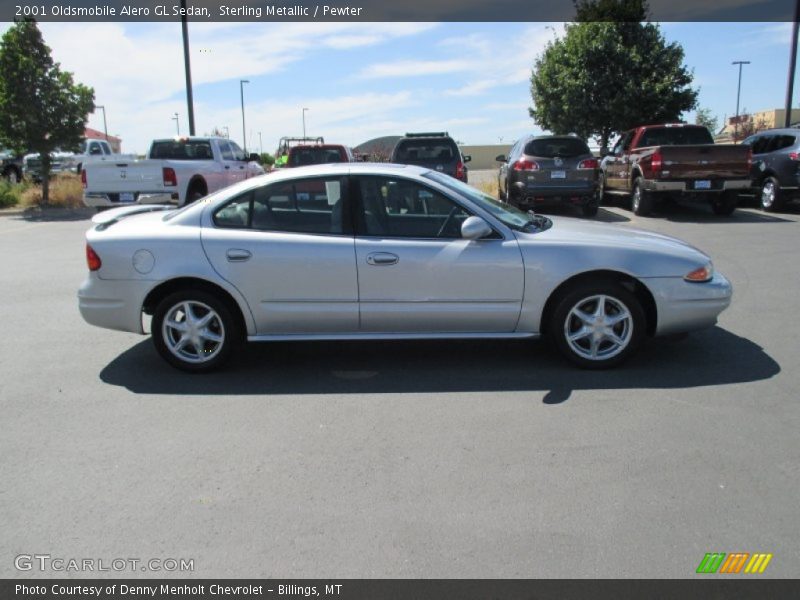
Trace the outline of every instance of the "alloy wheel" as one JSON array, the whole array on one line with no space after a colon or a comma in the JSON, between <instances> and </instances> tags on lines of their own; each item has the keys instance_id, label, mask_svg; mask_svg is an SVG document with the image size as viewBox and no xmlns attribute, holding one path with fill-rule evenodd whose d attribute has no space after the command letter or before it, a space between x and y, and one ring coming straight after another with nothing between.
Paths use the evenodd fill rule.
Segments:
<instances>
[{"instance_id":1,"label":"alloy wheel","mask_svg":"<svg viewBox=\"0 0 800 600\"><path fill-rule=\"evenodd\" d=\"M195 364L205 363L215 358L223 348L225 340L225 329L222 319L218 313L207 304L193 300L185 300L175 305L167 312L162 325L162 336L167 349L178 359L185 362Z\"/></svg>"},{"instance_id":2,"label":"alloy wheel","mask_svg":"<svg viewBox=\"0 0 800 600\"><path fill-rule=\"evenodd\" d=\"M603 361L618 355L629 345L633 335L633 316L625 304L613 296L599 294L587 297L577 302L568 313L564 323L564 335L569 348L577 355L589 361Z\"/></svg>"}]
</instances>

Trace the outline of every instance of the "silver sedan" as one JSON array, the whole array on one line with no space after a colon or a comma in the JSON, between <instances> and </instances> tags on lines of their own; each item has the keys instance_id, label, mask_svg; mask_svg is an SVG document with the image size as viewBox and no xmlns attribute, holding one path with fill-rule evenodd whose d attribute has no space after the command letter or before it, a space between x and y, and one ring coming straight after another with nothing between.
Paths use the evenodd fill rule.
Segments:
<instances>
[{"instance_id":1,"label":"silver sedan","mask_svg":"<svg viewBox=\"0 0 800 600\"><path fill-rule=\"evenodd\" d=\"M151 315L150 331L157 351L170 364L187 371L207 371L222 365L246 341L442 338L535 338L547 334L566 358L581 367L600 368L617 365L631 355L647 337L710 327L731 301L732 288L704 253L674 238L634 229L567 218L548 218L520 211L441 173L406 165L340 164L294 169L247 180L179 209L137 206L102 212L86 235L89 273L78 294L81 314L88 323L109 329L145 333L144 315Z\"/></svg>"}]
</instances>

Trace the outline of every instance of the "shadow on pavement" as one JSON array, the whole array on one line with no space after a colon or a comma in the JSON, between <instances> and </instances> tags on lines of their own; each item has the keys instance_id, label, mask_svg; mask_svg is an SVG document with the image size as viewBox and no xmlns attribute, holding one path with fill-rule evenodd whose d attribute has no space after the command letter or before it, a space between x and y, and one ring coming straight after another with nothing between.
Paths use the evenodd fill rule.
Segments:
<instances>
[{"instance_id":1,"label":"shadow on pavement","mask_svg":"<svg viewBox=\"0 0 800 600\"><path fill-rule=\"evenodd\" d=\"M46 208L33 207L25 209L21 214L14 217L19 220L34 222L76 221L86 220L90 220L96 213L95 209L86 207L70 209L71 208Z\"/></svg>"},{"instance_id":2,"label":"shadow on pavement","mask_svg":"<svg viewBox=\"0 0 800 600\"><path fill-rule=\"evenodd\" d=\"M781 371L780 366L756 344L716 326L679 341L661 338L649 341L636 356L621 368L605 371L586 371L569 366L547 342L511 340L347 342L286 342L251 344L222 371L204 375L190 375L174 369L158 357L149 338L135 345L108 364L99 375L102 381L140 394L233 395L431 393L461 392L544 391L544 403L557 404L566 401L574 390L646 388L657 389L679 389L756 381L771 378Z\"/></svg>"},{"instance_id":3,"label":"shadow on pavement","mask_svg":"<svg viewBox=\"0 0 800 600\"><path fill-rule=\"evenodd\" d=\"M790 218L782 218L782 214L789 215L800 215L800 204L787 204L780 212L766 213L757 208L745 210L751 207L752 203L747 201L747 197L741 197L739 203L739 208L730 216L720 216L714 215L709 206L701 203L683 203L667 200L658 203L650 217L638 217L641 223L646 223L646 218L663 219L674 222L685 223L702 223L706 222L715 223L741 224L750 223L792 223L797 221ZM630 201L620 197L612 197L603 202L607 206L620 207L626 210L630 211Z\"/></svg>"}]
</instances>

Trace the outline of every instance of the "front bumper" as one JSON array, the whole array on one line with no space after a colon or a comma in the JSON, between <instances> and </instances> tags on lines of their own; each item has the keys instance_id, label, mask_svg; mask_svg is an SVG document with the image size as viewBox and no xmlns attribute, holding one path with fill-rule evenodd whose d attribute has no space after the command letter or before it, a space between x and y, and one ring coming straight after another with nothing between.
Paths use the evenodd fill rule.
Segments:
<instances>
[{"instance_id":1,"label":"front bumper","mask_svg":"<svg viewBox=\"0 0 800 600\"><path fill-rule=\"evenodd\" d=\"M678 277L646 278L641 279L654 296L658 316L656 330L656 335L680 333L711 327L716 324L718 315L729 306L732 298L732 284L720 273L715 273L711 281L703 283L692 283Z\"/></svg>"},{"instance_id":2,"label":"front bumper","mask_svg":"<svg viewBox=\"0 0 800 600\"><path fill-rule=\"evenodd\" d=\"M99 327L116 330L143 334L142 313L142 307L146 296L154 282L139 280L104 280L99 278L96 273L90 273L79 289L78 293L79 311L86 322Z\"/></svg>"}]
</instances>

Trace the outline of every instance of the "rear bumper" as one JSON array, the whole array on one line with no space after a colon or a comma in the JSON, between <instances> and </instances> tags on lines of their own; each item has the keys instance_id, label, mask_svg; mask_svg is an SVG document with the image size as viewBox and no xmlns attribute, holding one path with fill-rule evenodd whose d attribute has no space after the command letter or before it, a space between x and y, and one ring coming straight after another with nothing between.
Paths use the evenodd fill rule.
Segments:
<instances>
[{"instance_id":1,"label":"rear bumper","mask_svg":"<svg viewBox=\"0 0 800 600\"><path fill-rule=\"evenodd\" d=\"M643 282L651 292L655 300L657 312L656 335L660 335L686 332L710 327L716 324L718 315L729 306L732 298L732 285L721 273L716 273L711 281L704 283L692 283L676 277L664 278L642 278Z\"/></svg>"},{"instance_id":2,"label":"rear bumper","mask_svg":"<svg viewBox=\"0 0 800 600\"><path fill-rule=\"evenodd\" d=\"M118 193L114 193L92 192L90 193L84 193L83 200L84 204L89 207L112 207L125 206L135 204L160 204L175 203L178 201L177 194L166 193L162 192L142 193L136 194L134 202L120 202Z\"/></svg>"},{"instance_id":3,"label":"rear bumper","mask_svg":"<svg viewBox=\"0 0 800 600\"><path fill-rule=\"evenodd\" d=\"M153 282L129 280L102 280L94 273L90 273L79 289L78 294L79 310L84 320L88 323L99 327L116 330L143 334L142 315L142 308L144 300Z\"/></svg>"},{"instance_id":4,"label":"rear bumper","mask_svg":"<svg viewBox=\"0 0 800 600\"><path fill-rule=\"evenodd\" d=\"M692 193L703 194L735 190L745 190L751 187L750 179L738 179L736 180L727 180L723 181L721 186L710 189L694 189L694 181L663 181L645 180L643 184L643 188L648 191L659 192L669 192Z\"/></svg>"}]
</instances>

